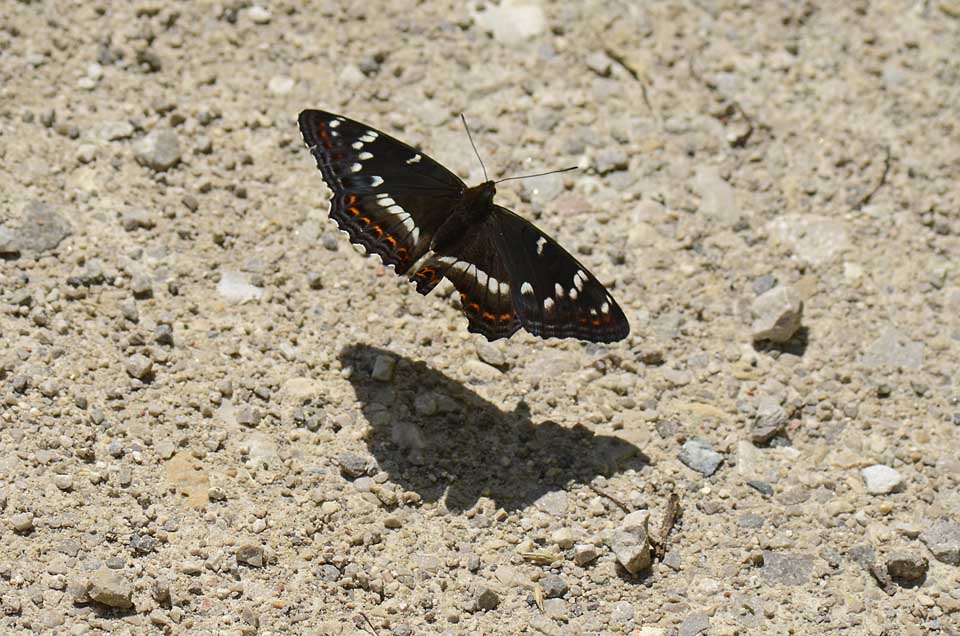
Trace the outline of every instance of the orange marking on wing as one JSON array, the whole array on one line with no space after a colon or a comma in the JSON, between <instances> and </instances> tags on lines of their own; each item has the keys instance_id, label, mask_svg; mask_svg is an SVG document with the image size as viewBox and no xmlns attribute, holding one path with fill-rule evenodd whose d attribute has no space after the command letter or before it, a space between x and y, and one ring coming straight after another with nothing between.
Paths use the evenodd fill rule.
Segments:
<instances>
[{"instance_id":1,"label":"orange marking on wing","mask_svg":"<svg viewBox=\"0 0 960 636\"><path fill-rule=\"evenodd\" d=\"M592 321L593 326L596 327L600 327L601 323L602 322L598 319L596 319Z\"/></svg>"},{"instance_id":2,"label":"orange marking on wing","mask_svg":"<svg viewBox=\"0 0 960 636\"><path fill-rule=\"evenodd\" d=\"M478 312L480 311L480 307L478 303L470 303L468 306L471 311L479 313Z\"/></svg>"},{"instance_id":3,"label":"orange marking on wing","mask_svg":"<svg viewBox=\"0 0 960 636\"><path fill-rule=\"evenodd\" d=\"M397 244L396 240L393 236L388 234L385 238L385 241L395 248L396 248Z\"/></svg>"},{"instance_id":4,"label":"orange marking on wing","mask_svg":"<svg viewBox=\"0 0 960 636\"><path fill-rule=\"evenodd\" d=\"M347 211L356 216L360 216L360 210L355 207L349 207Z\"/></svg>"},{"instance_id":5,"label":"orange marking on wing","mask_svg":"<svg viewBox=\"0 0 960 636\"><path fill-rule=\"evenodd\" d=\"M356 195L349 195L347 202L349 206L355 204L358 198Z\"/></svg>"},{"instance_id":6,"label":"orange marking on wing","mask_svg":"<svg viewBox=\"0 0 960 636\"><path fill-rule=\"evenodd\" d=\"M364 223L364 225L369 225L371 221L371 219L367 217L360 217L362 218L358 219Z\"/></svg>"},{"instance_id":7,"label":"orange marking on wing","mask_svg":"<svg viewBox=\"0 0 960 636\"><path fill-rule=\"evenodd\" d=\"M397 255L402 258L406 258L408 252L407 248L402 247L397 250Z\"/></svg>"},{"instance_id":8,"label":"orange marking on wing","mask_svg":"<svg viewBox=\"0 0 960 636\"><path fill-rule=\"evenodd\" d=\"M482 314L483 319L488 321L490 322L494 322L496 318L492 313L485 311Z\"/></svg>"},{"instance_id":9,"label":"orange marking on wing","mask_svg":"<svg viewBox=\"0 0 960 636\"><path fill-rule=\"evenodd\" d=\"M502 313L504 314L500 314L499 318L500 320L505 322L511 320L512 316L512 314L508 313Z\"/></svg>"},{"instance_id":10,"label":"orange marking on wing","mask_svg":"<svg viewBox=\"0 0 960 636\"><path fill-rule=\"evenodd\" d=\"M378 238L382 236L383 236L384 233L381 227L375 225L368 229L372 232L375 232Z\"/></svg>"}]
</instances>

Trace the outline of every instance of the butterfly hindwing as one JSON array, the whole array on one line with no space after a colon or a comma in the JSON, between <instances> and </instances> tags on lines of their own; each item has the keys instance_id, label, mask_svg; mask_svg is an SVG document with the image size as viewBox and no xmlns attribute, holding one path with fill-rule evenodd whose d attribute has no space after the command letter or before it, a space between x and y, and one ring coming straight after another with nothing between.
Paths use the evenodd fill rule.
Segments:
<instances>
[{"instance_id":1,"label":"butterfly hindwing","mask_svg":"<svg viewBox=\"0 0 960 636\"><path fill-rule=\"evenodd\" d=\"M299 117L299 124L305 142L314 156L323 178L333 192L330 215L355 244L363 246L368 253L377 253L386 265L392 265L398 274L406 272L429 248L432 236L443 223L466 187L458 177L421 152L378 130L342 116L315 110L304 110Z\"/></svg>"},{"instance_id":2,"label":"butterfly hindwing","mask_svg":"<svg viewBox=\"0 0 960 636\"><path fill-rule=\"evenodd\" d=\"M624 339L629 333L629 324L622 310L602 284L586 268L555 241L531 223L507 209L495 205L495 218L497 223L496 244L509 272L512 302L522 326L537 337L571 337L597 342L610 342Z\"/></svg>"},{"instance_id":3,"label":"butterfly hindwing","mask_svg":"<svg viewBox=\"0 0 960 636\"><path fill-rule=\"evenodd\" d=\"M482 335L490 341L509 337L522 326L513 307L508 269L494 245L492 218L485 221L476 232L464 234L462 239L432 255L411 277L421 294L427 294L446 276L458 291L462 309L468 320L468 330Z\"/></svg>"}]
</instances>

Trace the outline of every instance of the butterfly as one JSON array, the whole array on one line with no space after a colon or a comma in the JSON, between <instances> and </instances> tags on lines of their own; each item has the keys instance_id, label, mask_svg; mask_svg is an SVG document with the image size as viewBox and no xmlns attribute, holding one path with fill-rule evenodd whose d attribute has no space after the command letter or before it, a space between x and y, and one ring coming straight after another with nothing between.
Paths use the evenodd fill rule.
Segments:
<instances>
[{"instance_id":1,"label":"butterfly","mask_svg":"<svg viewBox=\"0 0 960 636\"><path fill-rule=\"evenodd\" d=\"M494 203L495 183L491 180L472 187L424 153L368 125L332 113L305 109L297 118L303 138L332 194L330 215L351 242L380 257L383 263L416 283L417 292L426 295L445 277L456 287L470 332L481 334L490 341L510 337L522 327L538 337L576 338L596 342L620 341L629 334L629 324L621 308L593 274L549 236L515 213Z\"/></svg>"}]
</instances>

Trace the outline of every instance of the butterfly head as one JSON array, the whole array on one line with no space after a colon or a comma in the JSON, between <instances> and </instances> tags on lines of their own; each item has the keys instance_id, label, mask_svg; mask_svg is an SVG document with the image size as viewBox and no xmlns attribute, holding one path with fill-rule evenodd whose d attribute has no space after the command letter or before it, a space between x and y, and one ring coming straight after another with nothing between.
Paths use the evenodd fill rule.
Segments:
<instances>
[{"instance_id":1,"label":"butterfly head","mask_svg":"<svg viewBox=\"0 0 960 636\"><path fill-rule=\"evenodd\" d=\"M476 186L470 187L463 192L462 199L465 208L480 211L487 211L493 208L493 200L496 193L496 184L492 181L488 180Z\"/></svg>"}]
</instances>

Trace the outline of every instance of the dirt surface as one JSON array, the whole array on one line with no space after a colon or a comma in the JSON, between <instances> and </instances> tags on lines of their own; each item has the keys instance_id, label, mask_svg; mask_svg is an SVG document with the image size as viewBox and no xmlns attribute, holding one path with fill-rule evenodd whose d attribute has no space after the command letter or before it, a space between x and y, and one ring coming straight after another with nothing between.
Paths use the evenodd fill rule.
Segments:
<instances>
[{"instance_id":1,"label":"dirt surface","mask_svg":"<svg viewBox=\"0 0 960 636\"><path fill-rule=\"evenodd\" d=\"M954 0L851 2L413 2L35 2L2 0L0 36L0 634L637 634L960 634L960 266L960 5ZM449 284L425 298L374 260L360 257L326 218L328 193L294 123L309 106L344 113L417 145L474 184L483 177L457 116L465 111L493 178L579 165L577 172L503 184L497 199L552 233L609 286L633 325L629 339L609 346L517 336L491 345L467 331ZM659 528L674 493L681 512L664 545Z\"/></svg>"}]
</instances>

